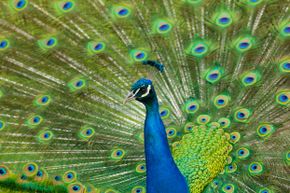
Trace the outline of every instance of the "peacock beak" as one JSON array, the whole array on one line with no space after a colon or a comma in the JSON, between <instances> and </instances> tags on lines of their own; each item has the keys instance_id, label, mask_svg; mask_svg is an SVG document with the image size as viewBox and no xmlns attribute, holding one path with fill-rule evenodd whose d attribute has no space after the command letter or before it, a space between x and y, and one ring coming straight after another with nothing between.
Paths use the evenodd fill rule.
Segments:
<instances>
[{"instance_id":1,"label":"peacock beak","mask_svg":"<svg viewBox=\"0 0 290 193\"><path fill-rule=\"evenodd\" d=\"M130 101L134 100L136 95L140 89L136 89L138 90L134 90L129 93L126 97L123 103L124 104L125 104L129 101Z\"/></svg>"}]
</instances>

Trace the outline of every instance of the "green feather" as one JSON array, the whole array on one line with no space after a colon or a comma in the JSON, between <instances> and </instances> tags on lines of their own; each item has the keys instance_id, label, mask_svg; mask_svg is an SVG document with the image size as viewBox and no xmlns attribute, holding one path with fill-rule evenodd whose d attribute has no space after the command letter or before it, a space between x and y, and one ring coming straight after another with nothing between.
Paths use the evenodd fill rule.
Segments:
<instances>
[{"instance_id":1,"label":"green feather","mask_svg":"<svg viewBox=\"0 0 290 193\"><path fill-rule=\"evenodd\" d=\"M43 192L51 193L72 192L112 193L146 192L146 161L144 155L144 145L146 138L143 133L145 109L136 102L123 105L123 100L134 82L143 77L151 79L160 104L159 112L165 126L168 140L175 162L186 179L192 193L239 192L251 192L268 193L289 192L289 147L290 143L289 124L289 100L290 96L289 55L289 1L263 0L220 1L214 0L114 1L68 0L5 0L0 3L0 192L14 193ZM163 74L141 63L150 60L165 66ZM166 183L174 186L174 181Z\"/></svg>"}]
</instances>

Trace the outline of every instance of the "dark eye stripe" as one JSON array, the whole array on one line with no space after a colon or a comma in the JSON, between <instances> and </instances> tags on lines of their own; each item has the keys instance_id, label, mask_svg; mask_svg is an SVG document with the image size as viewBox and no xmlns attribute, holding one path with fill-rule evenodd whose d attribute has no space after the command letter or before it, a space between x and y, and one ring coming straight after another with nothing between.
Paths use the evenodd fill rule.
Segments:
<instances>
[{"instance_id":1,"label":"dark eye stripe","mask_svg":"<svg viewBox=\"0 0 290 193\"><path fill-rule=\"evenodd\" d=\"M147 89L147 87L143 87L139 90L142 91L146 91Z\"/></svg>"}]
</instances>

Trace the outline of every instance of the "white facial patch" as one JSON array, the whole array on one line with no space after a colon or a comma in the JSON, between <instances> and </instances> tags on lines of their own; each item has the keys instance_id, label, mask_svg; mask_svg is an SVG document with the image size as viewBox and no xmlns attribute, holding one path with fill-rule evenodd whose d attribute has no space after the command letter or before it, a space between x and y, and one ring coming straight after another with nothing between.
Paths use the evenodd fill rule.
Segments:
<instances>
[{"instance_id":1,"label":"white facial patch","mask_svg":"<svg viewBox=\"0 0 290 193\"><path fill-rule=\"evenodd\" d=\"M138 92L139 92L140 88L138 89L134 92L133 93L132 97L134 98Z\"/></svg>"},{"instance_id":2,"label":"white facial patch","mask_svg":"<svg viewBox=\"0 0 290 193\"><path fill-rule=\"evenodd\" d=\"M140 98L144 97L148 95L151 89L151 85L150 84L147 88L146 94L145 92Z\"/></svg>"}]
</instances>

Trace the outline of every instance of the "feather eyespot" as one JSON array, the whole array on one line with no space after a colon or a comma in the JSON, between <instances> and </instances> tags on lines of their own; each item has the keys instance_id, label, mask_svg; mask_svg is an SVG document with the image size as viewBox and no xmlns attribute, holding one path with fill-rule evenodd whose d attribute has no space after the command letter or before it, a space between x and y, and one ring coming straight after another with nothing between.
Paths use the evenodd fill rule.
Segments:
<instances>
[{"instance_id":1,"label":"feather eyespot","mask_svg":"<svg viewBox=\"0 0 290 193\"><path fill-rule=\"evenodd\" d=\"M248 158L249 158L250 154L250 150L249 149L245 147L243 147L239 148L236 152L237 158L240 159L244 160Z\"/></svg>"},{"instance_id":2,"label":"feather eyespot","mask_svg":"<svg viewBox=\"0 0 290 193\"><path fill-rule=\"evenodd\" d=\"M240 133L238 132L232 132L230 135L230 142L234 144L238 142L240 139Z\"/></svg>"},{"instance_id":3,"label":"feather eyespot","mask_svg":"<svg viewBox=\"0 0 290 193\"><path fill-rule=\"evenodd\" d=\"M217 26L223 29L224 29L230 26L233 22L233 15L235 14L230 11L224 9L220 9L222 10L219 10L215 13L213 17L213 21L215 24Z\"/></svg>"},{"instance_id":4,"label":"feather eyespot","mask_svg":"<svg viewBox=\"0 0 290 193\"><path fill-rule=\"evenodd\" d=\"M57 3L56 6L58 12L61 13L67 13L73 10L75 6L75 2L73 1L61 1Z\"/></svg>"},{"instance_id":5,"label":"feather eyespot","mask_svg":"<svg viewBox=\"0 0 290 193\"><path fill-rule=\"evenodd\" d=\"M28 176L24 174L21 174L18 179L17 181L20 183L21 183L25 182L28 178Z\"/></svg>"},{"instance_id":6,"label":"feather eyespot","mask_svg":"<svg viewBox=\"0 0 290 193\"><path fill-rule=\"evenodd\" d=\"M137 186L133 187L133 188L131 192L132 193L145 193L145 188L142 186Z\"/></svg>"},{"instance_id":7,"label":"feather eyespot","mask_svg":"<svg viewBox=\"0 0 290 193\"><path fill-rule=\"evenodd\" d=\"M40 95L36 96L36 97L34 101L34 104L38 106L48 106L46 105L50 104L51 101L51 97L48 95Z\"/></svg>"},{"instance_id":8,"label":"feather eyespot","mask_svg":"<svg viewBox=\"0 0 290 193\"><path fill-rule=\"evenodd\" d=\"M91 138L95 133L95 129L91 127L87 126L85 126L81 128L79 133L79 137L82 139L87 140Z\"/></svg>"},{"instance_id":9,"label":"feather eyespot","mask_svg":"<svg viewBox=\"0 0 290 193\"><path fill-rule=\"evenodd\" d=\"M199 38L195 39L197 40L193 40L193 42L188 46L186 50L187 54L191 55L198 58L202 58L206 56L209 52L211 50L210 48L210 44L209 42Z\"/></svg>"},{"instance_id":10,"label":"feather eyespot","mask_svg":"<svg viewBox=\"0 0 290 193\"><path fill-rule=\"evenodd\" d=\"M220 185L220 181L218 179L214 179L210 185L214 188L218 187Z\"/></svg>"},{"instance_id":11,"label":"feather eyespot","mask_svg":"<svg viewBox=\"0 0 290 193\"><path fill-rule=\"evenodd\" d=\"M248 72L243 75L241 80L243 85L246 87L249 86L251 86L257 83L261 78L261 76L259 72L255 70L253 71Z\"/></svg>"},{"instance_id":12,"label":"feather eyespot","mask_svg":"<svg viewBox=\"0 0 290 193\"><path fill-rule=\"evenodd\" d=\"M287 160L290 161L290 151L288 151L286 155Z\"/></svg>"},{"instance_id":13,"label":"feather eyespot","mask_svg":"<svg viewBox=\"0 0 290 193\"><path fill-rule=\"evenodd\" d=\"M198 101L194 99L191 99L189 100L185 103L184 108L186 113L192 114L196 113L199 109L199 105Z\"/></svg>"},{"instance_id":14,"label":"feather eyespot","mask_svg":"<svg viewBox=\"0 0 290 193\"><path fill-rule=\"evenodd\" d=\"M48 176L47 172L43 169L39 169L36 174L35 176L35 180L37 181L41 181L45 180Z\"/></svg>"},{"instance_id":15,"label":"feather eyespot","mask_svg":"<svg viewBox=\"0 0 290 193\"><path fill-rule=\"evenodd\" d=\"M58 42L56 38L54 37L49 37L47 38L46 38L38 40L38 44L40 47L41 48L44 50L48 50L54 48L57 44Z\"/></svg>"},{"instance_id":16,"label":"feather eyespot","mask_svg":"<svg viewBox=\"0 0 290 193\"><path fill-rule=\"evenodd\" d=\"M122 160L123 156L124 157L126 153L123 149L114 149L111 154L111 158L115 160Z\"/></svg>"},{"instance_id":17,"label":"feather eyespot","mask_svg":"<svg viewBox=\"0 0 290 193\"><path fill-rule=\"evenodd\" d=\"M90 41L89 43L88 41L87 48L88 52L90 55L103 53L105 51L106 47L106 46L105 42L101 41Z\"/></svg>"},{"instance_id":18,"label":"feather eyespot","mask_svg":"<svg viewBox=\"0 0 290 193\"><path fill-rule=\"evenodd\" d=\"M166 129L167 137L168 139L172 139L172 138L176 137L177 133L176 129L172 127Z\"/></svg>"},{"instance_id":19,"label":"feather eyespot","mask_svg":"<svg viewBox=\"0 0 290 193\"><path fill-rule=\"evenodd\" d=\"M53 184L58 185L58 184L62 184L62 177L59 175L55 175L57 176L53 176L52 180L53 178Z\"/></svg>"},{"instance_id":20,"label":"feather eyespot","mask_svg":"<svg viewBox=\"0 0 290 193\"><path fill-rule=\"evenodd\" d=\"M66 11L67 11L73 7L73 3L69 1L67 2L65 2L62 7L63 10Z\"/></svg>"},{"instance_id":21,"label":"feather eyespot","mask_svg":"<svg viewBox=\"0 0 290 193\"><path fill-rule=\"evenodd\" d=\"M74 171L68 171L64 173L63 178L62 178L65 183L71 183L76 181L77 179L77 173Z\"/></svg>"},{"instance_id":22,"label":"feather eyespot","mask_svg":"<svg viewBox=\"0 0 290 193\"><path fill-rule=\"evenodd\" d=\"M26 122L27 126L31 128L35 128L36 127L42 123L43 119L40 115L31 115L27 120Z\"/></svg>"},{"instance_id":23,"label":"feather eyespot","mask_svg":"<svg viewBox=\"0 0 290 193\"><path fill-rule=\"evenodd\" d=\"M192 132L194 127L195 127L194 123L190 122L189 122L185 124L184 128L184 132L187 133Z\"/></svg>"},{"instance_id":24,"label":"feather eyespot","mask_svg":"<svg viewBox=\"0 0 290 193\"><path fill-rule=\"evenodd\" d=\"M53 46L55 42L56 41L52 38L48 40L46 44L48 47Z\"/></svg>"},{"instance_id":25,"label":"feather eyespot","mask_svg":"<svg viewBox=\"0 0 290 193\"><path fill-rule=\"evenodd\" d=\"M28 0L12 0L11 2L13 3L11 4L13 8L17 11L21 11L25 9L26 8L28 4Z\"/></svg>"},{"instance_id":26,"label":"feather eyespot","mask_svg":"<svg viewBox=\"0 0 290 193\"><path fill-rule=\"evenodd\" d=\"M266 123L262 123L264 124L260 124L257 129L257 133L260 137L264 138L265 137L269 137L275 130L274 126L270 124Z\"/></svg>"},{"instance_id":27,"label":"feather eyespot","mask_svg":"<svg viewBox=\"0 0 290 193\"><path fill-rule=\"evenodd\" d=\"M51 131L46 128L44 130L39 132L38 137L39 142L43 143L47 143L53 138L53 134L52 131Z\"/></svg>"},{"instance_id":28,"label":"feather eyespot","mask_svg":"<svg viewBox=\"0 0 290 193\"><path fill-rule=\"evenodd\" d=\"M249 36L243 36L239 37L237 40L236 39L234 43L236 51L240 53L244 53L249 50L253 48L255 41L253 37Z\"/></svg>"},{"instance_id":29,"label":"feather eyespot","mask_svg":"<svg viewBox=\"0 0 290 193\"><path fill-rule=\"evenodd\" d=\"M246 42L243 42L239 43L239 48L241 49L245 49L249 47L251 45L249 43L245 41Z\"/></svg>"},{"instance_id":30,"label":"feather eyespot","mask_svg":"<svg viewBox=\"0 0 290 193\"><path fill-rule=\"evenodd\" d=\"M217 82L221 79L224 72L223 68L221 68L217 66L215 67L214 67L208 70L205 77L206 81L212 84L216 83Z\"/></svg>"},{"instance_id":31,"label":"feather eyespot","mask_svg":"<svg viewBox=\"0 0 290 193\"><path fill-rule=\"evenodd\" d=\"M5 127L5 122L2 120L0 120L0 130L3 130Z\"/></svg>"},{"instance_id":32,"label":"feather eyespot","mask_svg":"<svg viewBox=\"0 0 290 193\"><path fill-rule=\"evenodd\" d=\"M231 184L227 183L229 184L224 184L222 188L222 191L225 193L234 193L235 191L235 186L232 184Z\"/></svg>"},{"instance_id":33,"label":"feather eyespot","mask_svg":"<svg viewBox=\"0 0 290 193\"><path fill-rule=\"evenodd\" d=\"M228 95L222 94L220 95L219 95L215 97L213 102L214 102L215 107L219 109L222 108L226 107L228 104L230 100L230 97Z\"/></svg>"},{"instance_id":34,"label":"feather eyespot","mask_svg":"<svg viewBox=\"0 0 290 193\"><path fill-rule=\"evenodd\" d=\"M288 22L282 22L280 29L280 35L284 38L289 38L290 36L290 22L286 23Z\"/></svg>"},{"instance_id":35,"label":"feather eyespot","mask_svg":"<svg viewBox=\"0 0 290 193\"><path fill-rule=\"evenodd\" d=\"M159 26L159 30L162 31L167 31L169 29L169 25L165 23L166 24L162 24Z\"/></svg>"},{"instance_id":36,"label":"feather eyespot","mask_svg":"<svg viewBox=\"0 0 290 193\"><path fill-rule=\"evenodd\" d=\"M170 112L169 108L162 106L164 107L161 107L159 112L162 119L166 119L166 118L170 117L171 112Z\"/></svg>"},{"instance_id":37,"label":"feather eyespot","mask_svg":"<svg viewBox=\"0 0 290 193\"><path fill-rule=\"evenodd\" d=\"M220 19L219 17L219 22L223 24L228 24L230 22L230 18L226 17L221 17Z\"/></svg>"},{"instance_id":38,"label":"feather eyespot","mask_svg":"<svg viewBox=\"0 0 290 193\"><path fill-rule=\"evenodd\" d=\"M115 16L117 18L126 18L130 16L132 11L129 7L130 6L122 5L115 5L112 10L113 16Z\"/></svg>"},{"instance_id":39,"label":"feather eyespot","mask_svg":"<svg viewBox=\"0 0 290 193\"><path fill-rule=\"evenodd\" d=\"M290 102L289 97L290 99L290 90L282 90L278 92L277 91L275 98L276 98L276 102L281 105L285 106L289 104Z\"/></svg>"},{"instance_id":40,"label":"feather eyespot","mask_svg":"<svg viewBox=\"0 0 290 193\"><path fill-rule=\"evenodd\" d=\"M80 183L78 182L73 183L69 184L68 189L69 193L83 193L85 191L85 187Z\"/></svg>"},{"instance_id":41,"label":"feather eyespot","mask_svg":"<svg viewBox=\"0 0 290 193\"><path fill-rule=\"evenodd\" d=\"M157 33L162 34L168 33L172 28L172 25L168 22L164 20L160 20L156 25L157 27Z\"/></svg>"},{"instance_id":42,"label":"feather eyespot","mask_svg":"<svg viewBox=\"0 0 290 193\"><path fill-rule=\"evenodd\" d=\"M263 173L264 167L262 163L258 162L253 162L249 164L248 169L248 170L251 175L258 175Z\"/></svg>"},{"instance_id":43,"label":"feather eyespot","mask_svg":"<svg viewBox=\"0 0 290 193\"><path fill-rule=\"evenodd\" d=\"M197 123L203 125L204 125L210 122L211 118L209 115L203 114L201 116L200 114L197 118Z\"/></svg>"},{"instance_id":44,"label":"feather eyespot","mask_svg":"<svg viewBox=\"0 0 290 193\"><path fill-rule=\"evenodd\" d=\"M129 13L128 9L124 8L122 10L121 8L118 12L118 15L121 16L125 16Z\"/></svg>"},{"instance_id":45,"label":"feather eyespot","mask_svg":"<svg viewBox=\"0 0 290 193\"><path fill-rule=\"evenodd\" d=\"M36 174L38 171L38 165L36 163L30 162L32 163L26 163L28 164L24 165L23 170L24 174L29 177L36 175Z\"/></svg>"},{"instance_id":46,"label":"feather eyespot","mask_svg":"<svg viewBox=\"0 0 290 193\"><path fill-rule=\"evenodd\" d=\"M0 39L0 51L6 50L9 46L10 45L9 40L5 39Z\"/></svg>"},{"instance_id":47,"label":"feather eyespot","mask_svg":"<svg viewBox=\"0 0 290 193\"><path fill-rule=\"evenodd\" d=\"M234 113L234 115L235 121L243 123L247 123L252 114L252 112L248 109L244 108L241 108L237 109Z\"/></svg>"},{"instance_id":48,"label":"feather eyespot","mask_svg":"<svg viewBox=\"0 0 290 193\"><path fill-rule=\"evenodd\" d=\"M145 173L146 171L146 167L145 163L141 163L137 165L136 168L136 172L139 173Z\"/></svg>"},{"instance_id":49,"label":"feather eyespot","mask_svg":"<svg viewBox=\"0 0 290 193\"><path fill-rule=\"evenodd\" d=\"M84 78L80 77L81 78L76 77L78 78L75 78L68 82L68 84L67 84L71 92L75 92L81 90L87 86L87 82Z\"/></svg>"},{"instance_id":50,"label":"feather eyespot","mask_svg":"<svg viewBox=\"0 0 290 193\"><path fill-rule=\"evenodd\" d=\"M284 71L285 71L289 72L290 70L290 62L286 62L281 65L284 67L282 67Z\"/></svg>"},{"instance_id":51,"label":"feather eyespot","mask_svg":"<svg viewBox=\"0 0 290 193\"><path fill-rule=\"evenodd\" d=\"M273 192L269 189L267 188L263 188L259 190L259 193L271 193Z\"/></svg>"},{"instance_id":52,"label":"feather eyespot","mask_svg":"<svg viewBox=\"0 0 290 193\"><path fill-rule=\"evenodd\" d=\"M160 34L165 35L169 33L172 29L173 26L171 22L167 19L157 19L153 22L152 27L152 33L155 34Z\"/></svg>"},{"instance_id":53,"label":"feather eyespot","mask_svg":"<svg viewBox=\"0 0 290 193\"><path fill-rule=\"evenodd\" d=\"M3 165L0 165L0 180L2 180L7 179L10 175L10 171L7 166Z\"/></svg>"},{"instance_id":54,"label":"feather eyespot","mask_svg":"<svg viewBox=\"0 0 290 193\"><path fill-rule=\"evenodd\" d=\"M286 19L282 21L278 24L278 29L280 38L283 40L285 40L289 39L290 35L290 24L289 19Z\"/></svg>"},{"instance_id":55,"label":"feather eyespot","mask_svg":"<svg viewBox=\"0 0 290 193\"><path fill-rule=\"evenodd\" d=\"M220 123L222 129L223 128L229 128L229 127L231 123L230 119L226 118L221 118L217 121Z\"/></svg>"},{"instance_id":56,"label":"feather eyespot","mask_svg":"<svg viewBox=\"0 0 290 193\"><path fill-rule=\"evenodd\" d=\"M141 62L147 59L148 55L145 51L140 49L138 49L130 51L130 55L133 60L137 62Z\"/></svg>"},{"instance_id":57,"label":"feather eyespot","mask_svg":"<svg viewBox=\"0 0 290 193\"><path fill-rule=\"evenodd\" d=\"M237 165L234 163L231 164L226 167L226 173L233 173L237 171Z\"/></svg>"},{"instance_id":58,"label":"feather eyespot","mask_svg":"<svg viewBox=\"0 0 290 193\"><path fill-rule=\"evenodd\" d=\"M196 46L192 49L193 52L199 55L200 54L202 54L206 52L207 50L207 49L206 45L200 44Z\"/></svg>"},{"instance_id":59,"label":"feather eyespot","mask_svg":"<svg viewBox=\"0 0 290 193\"><path fill-rule=\"evenodd\" d=\"M290 26L288 26L284 28L284 32L286 33L290 33Z\"/></svg>"},{"instance_id":60,"label":"feather eyespot","mask_svg":"<svg viewBox=\"0 0 290 193\"><path fill-rule=\"evenodd\" d=\"M38 171L36 175L36 176L41 177L43 176L43 172L42 171Z\"/></svg>"},{"instance_id":61,"label":"feather eyespot","mask_svg":"<svg viewBox=\"0 0 290 193\"><path fill-rule=\"evenodd\" d=\"M57 41L55 38L49 38L46 42L46 46L50 48L55 46Z\"/></svg>"}]
</instances>

